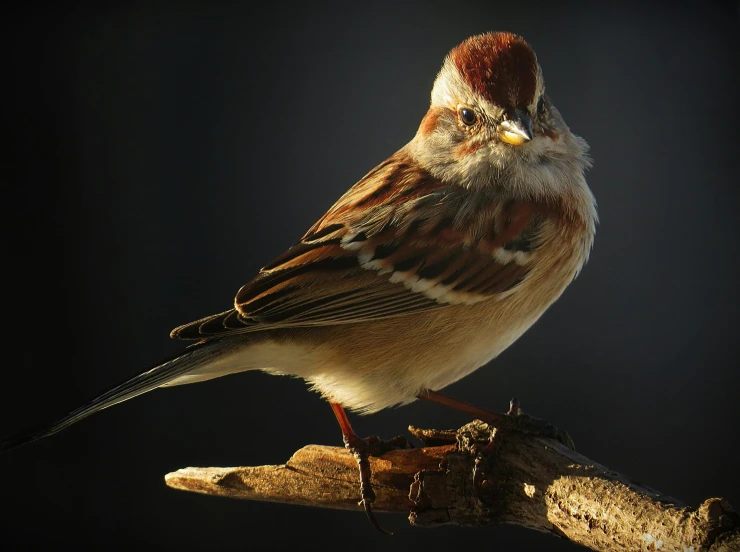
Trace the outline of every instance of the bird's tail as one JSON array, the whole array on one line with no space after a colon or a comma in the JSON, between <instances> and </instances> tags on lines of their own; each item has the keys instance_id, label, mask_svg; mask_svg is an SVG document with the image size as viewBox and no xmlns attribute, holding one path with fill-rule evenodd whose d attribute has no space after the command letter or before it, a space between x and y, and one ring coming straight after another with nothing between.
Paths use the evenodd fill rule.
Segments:
<instances>
[{"instance_id":1,"label":"bird's tail","mask_svg":"<svg viewBox=\"0 0 740 552\"><path fill-rule=\"evenodd\" d=\"M196 344L173 357L107 391L93 400L54 422L22 433L0 442L0 453L57 433L85 418L97 412L157 388L183 375L215 360L222 355L224 351L216 340Z\"/></svg>"}]
</instances>

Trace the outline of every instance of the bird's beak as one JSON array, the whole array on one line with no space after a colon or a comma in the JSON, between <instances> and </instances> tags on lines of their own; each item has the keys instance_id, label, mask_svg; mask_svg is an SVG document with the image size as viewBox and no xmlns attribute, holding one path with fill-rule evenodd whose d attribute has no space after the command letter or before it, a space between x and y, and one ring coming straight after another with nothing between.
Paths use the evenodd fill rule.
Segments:
<instances>
[{"instance_id":1,"label":"bird's beak","mask_svg":"<svg viewBox=\"0 0 740 552\"><path fill-rule=\"evenodd\" d=\"M515 146L519 146L532 140L532 121L530 116L524 110L516 109L507 114L504 120L499 124L498 133L498 138L502 141Z\"/></svg>"}]
</instances>

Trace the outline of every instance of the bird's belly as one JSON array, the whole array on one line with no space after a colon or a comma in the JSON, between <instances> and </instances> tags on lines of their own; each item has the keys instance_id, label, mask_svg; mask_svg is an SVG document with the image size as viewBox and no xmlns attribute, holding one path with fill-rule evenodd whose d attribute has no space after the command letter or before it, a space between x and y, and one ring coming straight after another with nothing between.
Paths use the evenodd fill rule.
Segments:
<instances>
[{"instance_id":1,"label":"bird's belly","mask_svg":"<svg viewBox=\"0 0 740 552\"><path fill-rule=\"evenodd\" d=\"M368 413L410 402L424 389L439 390L462 378L493 359L518 338L540 315L541 311L523 317L520 309L502 309L499 302L492 317L485 307L452 307L410 317L401 317L371 323L306 329L304 338L293 333L289 337L276 334L258 344L253 345L250 356L261 364L260 368L268 372L302 377L326 398L353 410ZM512 312L510 317L502 313Z\"/></svg>"}]
</instances>

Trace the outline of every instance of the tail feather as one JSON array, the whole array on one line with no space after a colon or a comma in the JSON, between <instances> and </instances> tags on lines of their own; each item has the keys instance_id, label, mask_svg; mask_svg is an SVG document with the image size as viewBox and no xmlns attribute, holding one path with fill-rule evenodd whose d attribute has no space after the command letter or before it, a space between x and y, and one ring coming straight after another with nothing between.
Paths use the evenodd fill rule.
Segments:
<instances>
[{"instance_id":1,"label":"tail feather","mask_svg":"<svg viewBox=\"0 0 740 552\"><path fill-rule=\"evenodd\" d=\"M91 415L97 412L152 390L190 371L195 369L219 354L219 348L211 346L218 342L204 342L192 346L183 352L128 380L106 392L60 419L54 422L20 434L0 442L0 453L57 433Z\"/></svg>"}]
</instances>

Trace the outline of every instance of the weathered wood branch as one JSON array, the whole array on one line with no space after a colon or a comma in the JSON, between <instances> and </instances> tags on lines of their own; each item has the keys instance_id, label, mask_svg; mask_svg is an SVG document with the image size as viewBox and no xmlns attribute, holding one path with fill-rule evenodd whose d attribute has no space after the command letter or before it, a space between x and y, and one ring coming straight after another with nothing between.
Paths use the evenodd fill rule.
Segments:
<instances>
[{"instance_id":1,"label":"weathered wood branch","mask_svg":"<svg viewBox=\"0 0 740 552\"><path fill-rule=\"evenodd\" d=\"M564 537L591 549L605 551L670 550L714 552L740 550L740 517L725 500L712 497L694 509L594 462L554 440L511 431L500 431L476 420L457 431L408 429L430 447L396 450L370 459L376 499L374 510L408 514L412 526L436 526L444 524L473 525L510 523ZM184 468L165 477L169 487L218 496L362 511L358 503L358 476L355 458L343 448L309 445L296 452L285 465L229 468Z\"/></svg>"}]
</instances>

